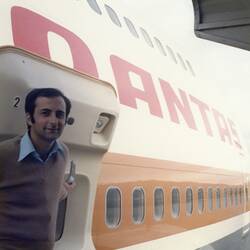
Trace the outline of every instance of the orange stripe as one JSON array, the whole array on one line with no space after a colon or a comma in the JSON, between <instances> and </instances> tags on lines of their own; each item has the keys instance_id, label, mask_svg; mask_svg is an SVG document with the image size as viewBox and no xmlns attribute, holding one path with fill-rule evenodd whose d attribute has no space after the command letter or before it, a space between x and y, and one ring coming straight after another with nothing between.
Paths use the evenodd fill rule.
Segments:
<instances>
[{"instance_id":1,"label":"orange stripe","mask_svg":"<svg viewBox=\"0 0 250 250\"><path fill-rule=\"evenodd\" d=\"M147 158L108 153L103 160L102 172L100 178L96 198L92 233L94 242L97 249L103 250L114 249L164 237L199 227L205 226L243 213L244 203L240 204L236 207L223 208L223 189L231 187L236 188L243 187L244 183L243 173L201 166ZM115 229L108 228L105 223L105 199L106 191L109 186L117 186L121 190L122 196L122 213L120 225ZM143 224L135 225L132 220L132 192L134 188L139 186L143 187L145 192L146 206L146 212ZM154 189L159 186L163 188L165 193L165 199L164 216L161 221L155 221L153 214L154 205L153 194ZM172 202L171 192L173 187L179 188L181 205L179 218L173 218L171 214L172 210L171 206ZM185 203L187 187L192 187L194 202L192 215L187 217ZM197 192L200 187L204 188L204 213L198 214L198 196ZM213 204L214 210L208 211L207 192L208 187L213 187ZM221 209L215 209L216 198L214 189L219 187L221 190Z\"/></svg>"}]
</instances>

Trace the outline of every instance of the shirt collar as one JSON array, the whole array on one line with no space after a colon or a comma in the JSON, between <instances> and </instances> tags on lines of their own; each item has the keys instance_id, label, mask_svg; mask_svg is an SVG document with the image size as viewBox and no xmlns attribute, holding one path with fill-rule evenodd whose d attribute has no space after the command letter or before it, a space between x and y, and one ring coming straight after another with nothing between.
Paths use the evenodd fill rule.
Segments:
<instances>
[{"instance_id":1,"label":"shirt collar","mask_svg":"<svg viewBox=\"0 0 250 250\"><path fill-rule=\"evenodd\" d=\"M61 152L63 155L63 148L61 144L57 141L56 140L46 160L44 162L41 158L35 148L32 142L28 133L27 131L21 139L20 145L20 149L18 161L19 162L21 161L29 155L31 155L35 158L43 163L47 161L53 154L57 152Z\"/></svg>"}]
</instances>

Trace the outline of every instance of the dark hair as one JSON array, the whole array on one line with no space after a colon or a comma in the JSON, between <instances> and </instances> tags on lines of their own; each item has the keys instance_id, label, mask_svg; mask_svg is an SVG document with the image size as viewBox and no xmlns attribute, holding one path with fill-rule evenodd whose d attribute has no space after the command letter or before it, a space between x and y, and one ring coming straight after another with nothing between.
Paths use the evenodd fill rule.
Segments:
<instances>
[{"instance_id":1,"label":"dark hair","mask_svg":"<svg viewBox=\"0 0 250 250\"><path fill-rule=\"evenodd\" d=\"M25 113L29 113L31 117L31 121L34 122L34 118L33 116L35 108L35 103L37 98L40 97L49 97L47 98L54 97L61 97L63 98L66 105L66 120L71 110L71 101L59 90L55 88L37 88L32 90L27 94L25 101Z\"/></svg>"}]
</instances>

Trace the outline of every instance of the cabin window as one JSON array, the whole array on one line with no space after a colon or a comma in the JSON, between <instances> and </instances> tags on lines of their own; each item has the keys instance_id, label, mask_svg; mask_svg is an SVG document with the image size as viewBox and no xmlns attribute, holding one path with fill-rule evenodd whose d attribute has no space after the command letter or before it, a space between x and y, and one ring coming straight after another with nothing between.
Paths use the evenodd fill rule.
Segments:
<instances>
[{"instance_id":1,"label":"cabin window","mask_svg":"<svg viewBox=\"0 0 250 250\"><path fill-rule=\"evenodd\" d=\"M152 47L153 47L153 44L150 38L150 37L145 29L141 28L140 29L140 30L144 38L144 39L149 46Z\"/></svg>"},{"instance_id":2,"label":"cabin window","mask_svg":"<svg viewBox=\"0 0 250 250\"><path fill-rule=\"evenodd\" d=\"M125 22L130 32L134 37L139 38L139 36L137 32L133 23L126 17L124 17Z\"/></svg>"},{"instance_id":3,"label":"cabin window","mask_svg":"<svg viewBox=\"0 0 250 250\"><path fill-rule=\"evenodd\" d=\"M121 218L121 193L119 189L114 187L115 188L109 188L106 194L106 223L108 227L114 228L118 226L120 222Z\"/></svg>"},{"instance_id":4,"label":"cabin window","mask_svg":"<svg viewBox=\"0 0 250 250\"><path fill-rule=\"evenodd\" d=\"M228 204L228 194L227 196L228 193L226 187L224 190L224 194L223 198L224 196L223 200L224 208L227 208Z\"/></svg>"},{"instance_id":5,"label":"cabin window","mask_svg":"<svg viewBox=\"0 0 250 250\"><path fill-rule=\"evenodd\" d=\"M242 204L243 200L243 191L241 187L239 190L239 194L240 204Z\"/></svg>"},{"instance_id":6,"label":"cabin window","mask_svg":"<svg viewBox=\"0 0 250 250\"><path fill-rule=\"evenodd\" d=\"M173 50L172 50L167 44L166 47L168 51L168 52L170 55L173 61L177 64L178 63L175 55Z\"/></svg>"},{"instance_id":7,"label":"cabin window","mask_svg":"<svg viewBox=\"0 0 250 250\"><path fill-rule=\"evenodd\" d=\"M234 191L235 197L235 206L238 206L238 190L236 187Z\"/></svg>"},{"instance_id":8,"label":"cabin window","mask_svg":"<svg viewBox=\"0 0 250 250\"><path fill-rule=\"evenodd\" d=\"M198 191L198 212L201 213L203 212L204 208L204 192L202 188L199 188Z\"/></svg>"},{"instance_id":9,"label":"cabin window","mask_svg":"<svg viewBox=\"0 0 250 250\"><path fill-rule=\"evenodd\" d=\"M164 192L162 188L156 188L154 192L154 216L157 221L161 220L163 218L164 212Z\"/></svg>"},{"instance_id":10,"label":"cabin window","mask_svg":"<svg viewBox=\"0 0 250 250\"><path fill-rule=\"evenodd\" d=\"M232 208L233 204L233 190L234 189L230 188L230 205Z\"/></svg>"},{"instance_id":11,"label":"cabin window","mask_svg":"<svg viewBox=\"0 0 250 250\"><path fill-rule=\"evenodd\" d=\"M177 217L179 216L180 210L180 197L179 190L176 188L175 187L172 191L172 216L176 218Z\"/></svg>"},{"instance_id":12,"label":"cabin window","mask_svg":"<svg viewBox=\"0 0 250 250\"><path fill-rule=\"evenodd\" d=\"M122 26L117 14L116 13L111 7L105 4L105 7L108 14L112 22L119 27L120 27Z\"/></svg>"},{"instance_id":13,"label":"cabin window","mask_svg":"<svg viewBox=\"0 0 250 250\"><path fill-rule=\"evenodd\" d=\"M208 209L211 211L213 208L213 192L212 188L208 188Z\"/></svg>"},{"instance_id":14,"label":"cabin window","mask_svg":"<svg viewBox=\"0 0 250 250\"><path fill-rule=\"evenodd\" d=\"M188 188L186 191L186 213L187 215L191 215L193 210L193 192L191 188Z\"/></svg>"},{"instance_id":15,"label":"cabin window","mask_svg":"<svg viewBox=\"0 0 250 250\"><path fill-rule=\"evenodd\" d=\"M193 76L195 76L195 73L191 64L188 60L186 60L186 64L188 67Z\"/></svg>"},{"instance_id":16,"label":"cabin window","mask_svg":"<svg viewBox=\"0 0 250 250\"><path fill-rule=\"evenodd\" d=\"M142 223L145 215L145 199L144 190L141 188L135 188L133 192L133 221L135 224L139 224Z\"/></svg>"},{"instance_id":17,"label":"cabin window","mask_svg":"<svg viewBox=\"0 0 250 250\"><path fill-rule=\"evenodd\" d=\"M218 210L221 206L221 197L220 190L218 187L216 190L216 207Z\"/></svg>"},{"instance_id":18,"label":"cabin window","mask_svg":"<svg viewBox=\"0 0 250 250\"><path fill-rule=\"evenodd\" d=\"M187 69L187 68L184 61L182 57L178 52L177 55L177 56L182 66L186 71Z\"/></svg>"},{"instance_id":19,"label":"cabin window","mask_svg":"<svg viewBox=\"0 0 250 250\"><path fill-rule=\"evenodd\" d=\"M167 55L165 50L161 42L158 38L154 37L155 42L161 54L165 56Z\"/></svg>"},{"instance_id":20,"label":"cabin window","mask_svg":"<svg viewBox=\"0 0 250 250\"><path fill-rule=\"evenodd\" d=\"M92 9L93 10L98 14L101 15L102 13L96 1L94 0L87 0L87 1L89 5Z\"/></svg>"}]
</instances>

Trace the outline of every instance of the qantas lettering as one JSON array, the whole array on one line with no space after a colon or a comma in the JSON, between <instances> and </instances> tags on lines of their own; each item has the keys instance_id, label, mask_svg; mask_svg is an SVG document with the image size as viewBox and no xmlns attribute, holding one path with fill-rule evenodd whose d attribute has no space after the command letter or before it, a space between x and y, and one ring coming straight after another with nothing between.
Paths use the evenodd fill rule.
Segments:
<instances>
[{"instance_id":1,"label":"qantas lettering","mask_svg":"<svg viewBox=\"0 0 250 250\"><path fill-rule=\"evenodd\" d=\"M72 58L74 66L74 69L85 72L97 78L98 78L98 74L96 64L91 52L85 43L76 35L72 32L59 25L44 17L27 9L20 7L16 6L12 8L11 13L12 20L13 38L15 46L25 49L50 59L50 55L48 39L48 32L53 32L62 37L66 40L71 50Z\"/></svg>"},{"instance_id":2,"label":"qantas lettering","mask_svg":"<svg viewBox=\"0 0 250 250\"><path fill-rule=\"evenodd\" d=\"M204 125L207 133L207 135L212 136L213 136L212 130L207 116L207 111L208 113L209 109L208 105L198 99L193 96L190 95L190 97L191 101L197 105L199 109Z\"/></svg>"},{"instance_id":3,"label":"qantas lettering","mask_svg":"<svg viewBox=\"0 0 250 250\"><path fill-rule=\"evenodd\" d=\"M179 89L180 96L182 101L179 100L179 99L172 88L168 82L161 80L160 81L162 90L167 104L170 116L172 121L179 124L180 123L177 112L176 107L178 108L178 109L181 113L189 128L196 130L197 130L193 115L188 101L186 93L183 90Z\"/></svg>"},{"instance_id":4,"label":"qantas lettering","mask_svg":"<svg viewBox=\"0 0 250 250\"><path fill-rule=\"evenodd\" d=\"M116 56L111 55L110 59L116 80L118 90L119 98L121 103L132 108L137 109L136 98L140 99L148 103L149 109L151 114L159 117L163 117L161 107L156 93L151 75L147 72L140 68ZM130 71L136 74L141 78L144 90L140 90L132 86L131 80L129 75Z\"/></svg>"},{"instance_id":5,"label":"qantas lettering","mask_svg":"<svg viewBox=\"0 0 250 250\"><path fill-rule=\"evenodd\" d=\"M34 12L24 8L15 6L11 11L13 38L15 46L25 49L50 59L50 55L48 39L48 32L53 32L62 37L68 44L71 50L74 69L84 72L98 78L98 72L94 57L88 47L77 35L56 23ZM233 122L229 118L228 120L218 111L210 107L205 103L193 96L189 95L183 90L179 89L179 97L169 83L165 80L159 79L162 92L165 99L171 121L180 125L179 114L181 114L187 126L191 129L198 130L190 104L191 102L197 106L203 122L207 135L212 137L214 136L209 119L207 114L211 111L215 121L218 131L221 140L237 147L241 149L240 141ZM159 118L163 118L162 108L156 92L152 78L150 73L134 65L115 55L111 55L110 60L116 81L120 103L132 108L137 109L136 99L140 99L147 103L151 114ZM143 86L143 90L133 87L129 73L132 72L140 77Z\"/></svg>"},{"instance_id":6,"label":"qantas lettering","mask_svg":"<svg viewBox=\"0 0 250 250\"><path fill-rule=\"evenodd\" d=\"M155 90L153 81L150 73L116 56L111 55L111 63L116 80L120 102L125 105L137 110L136 99L140 99L147 102L151 114L162 118L162 110ZM177 95L169 83L161 79L159 80L168 109L171 121L180 125L177 109L182 115L188 127L194 130L198 130L189 102L187 93L179 88L180 99ZM229 131L228 125L224 116L216 110L212 108L212 113L216 123L221 140L225 142L227 137L229 143L232 144L231 132L234 137L234 145L241 148L238 135L234 127L234 123L230 120L228 121L230 129ZM189 96L190 100L197 105L208 136L213 136L213 134L207 114L210 109L208 105L200 100L190 95ZM132 72L140 77L144 90L139 90L132 85L129 75L130 72Z\"/></svg>"}]
</instances>

